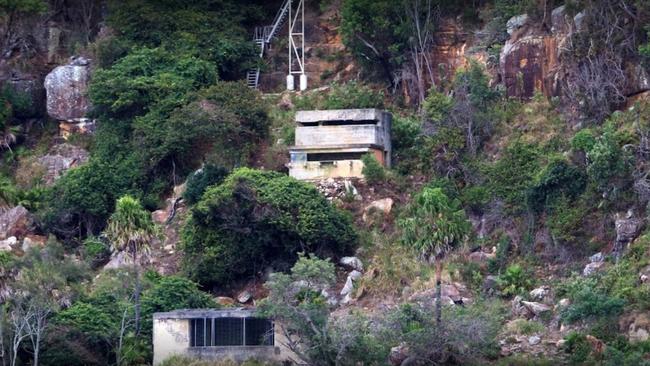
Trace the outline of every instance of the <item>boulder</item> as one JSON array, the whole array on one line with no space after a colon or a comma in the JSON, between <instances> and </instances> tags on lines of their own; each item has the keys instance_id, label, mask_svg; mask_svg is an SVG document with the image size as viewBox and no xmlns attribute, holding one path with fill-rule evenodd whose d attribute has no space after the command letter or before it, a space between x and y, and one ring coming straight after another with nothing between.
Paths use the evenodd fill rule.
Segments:
<instances>
[{"instance_id":1,"label":"boulder","mask_svg":"<svg viewBox=\"0 0 650 366\"><path fill-rule=\"evenodd\" d=\"M478 251L470 253L468 257L469 261L482 265L487 265L488 261L496 255L492 254L489 254L482 251Z\"/></svg>"},{"instance_id":2,"label":"boulder","mask_svg":"<svg viewBox=\"0 0 650 366\"><path fill-rule=\"evenodd\" d=\"M61 137L67 140L71 135L93 135L96 130L96 120L85 118L80 118L70 121L61 121L59 124L59 132Z\"/></svg>"},{"instance_id":3,"label":"boulder","mask_svg":"<svg viewBox=\"0 0 650 366\"><path fill-rule=\"evenodd\" d=\"M605 268L606 264L605 262L595 262L587 264L583 270L583 276L590 276L598 272L599 272Z\"/></svg>"},{"instance_id":4,"label":"boulder","mask_svg":"<svg viewBox=\"0 0 650 366\"><path fill-rule=\"evenodd\" d=\"M644 221L641 219L633 217L633 213L630 209L625 216L618 214L617 213L615 222L616 240L614 251L618 256L625 247L625 246L637 238L643 227Z\"/></svg>"},{"instance_id":5,"label":"boulder","mask_svg":"<svg viewBox=\"0 0 650 366\"><path fill-rule=\"evenodd\" d=\"M12 251L14 246L18 243L18 241L16 237L13 236L1 241L0 242L0 252L10 252Z\"/></svg>"},{"instance_id":6,"label":"boulder","mask_svg":"<svg viewBox=\"0 0 650 366\"><path fill-rule=\"evenodd\" d=\"M46 170L43 179L46 186L50 186L66 171L74 167L76 167L86 163L89 158L89 154L86 150L70 144L64 143L53 147L47 155L41 157L36 161Z\"/></svg>"},{"instance_id":7,"label":"boulder","mask_svg":"<svg viewBox=\"0 0 650 366\"><path fill-rule=\"evenodd\" d=\"M541 301L545 300L550 293L550 287L546 286L542 286L535 289L529 292L530 298L536 301Z\"/></svg>"},{"instance_id":8,"label":"boulder","mask_svg":"<svg viewBox=\"0 0 650 366\"><path fill-rule=\"evenodd\" d=\"M603 262L605 258L604 259L604 255L600 252L589 257L590 262L592 263Z\"/></svg>"},{"instance_id":9,"label":"boulder","mask_svg":"<svg viewBox=\"0 0 650 366\"><path fill-rule=\"evenodd\" d=\"M77 58L73 57L68 65L61 66L57 67L45 77L45 81L47 113L54 119L61 121L71 121L84 118L91 108L91 103L88 95L88 86L90 78L90 72L89 61L80 57Z\"/></svg>"},{"instance_id":10,"label":"boulder","mask_svg":"<svg viewBox=\"0 0 650 366\"><path fill-rule=\"evenodd\" d=\"M340 295L345 296L353 292L354 286L352 277L348 276L344 285L340 293Z\"/></svg>"},{"instance_id":11,"label":"boulder","mask_svg":"<svg viewBox=\"0 0 650 366\"><path fill-rule=\"evenodd\" d=\"M167 220L169 217L169 212L165 209L160 209L162 210L157 210L153 212L152 213L152 219L155 223L160 224L165 224Z\"/></svg>"},{"instance_id":12,"label":"boulder","mask_svg":"<svg viewBox=\"0 0 650 366\"><path fill-rule=\"evenodd\" d=\"M393 199L389 198L385 198L383 199L377 200L370 203L364 210L362 218L364 222L368 222L369 215L373 212L380 212L386 215L390 214L394 203Z\"/></svg>"},{"instance_id":13,"label":"boulder","mask_svg":"<svg viewBox=\"0 0 650 366\"><path fill-rule=\"evenodd\" d=\"M521 301L521 303L525 308L528 312L536 317L540 316L544 314L552 311L552 308L548 305L542 303L536 302Z\"/></svg>"},{"instance_id":14,"label":"boulder","mask_svg":"<svg viewBox=\"0 0 650 366\"><path fill-rule=\"evenodd\" d=\"M0 240L3 240L12 236L14 236L20 239L32 232L35 228L35 223L33 215L28 210L22 206L16 206L0 214Z\"/></svg>"},{"instance_id":15,"label":"boulder","mask_svg":"<svg viewBox=\"0 0 650 366\"><path fill-rule=\"evenodd\" d=\"M639 279L641 282L642 283L650 283L650 265L648 265L641 270L639 274Z\"/></svg>"},{"instance_id":16,"label":"boulder","mask_svg":"<svg viewBox=\"0 0 650 366\"><path fill-rule=\"evenodd\" d=\"M532 336L528 338L528 341L529 345L536 345L540 343L541 343L541 337L537 336Z\"/></svg>"},{"instance_id":17,"label":"boulder","mask_svg":"<svg viewBox=\"0 0 650 366\"><path fill-rule=\"evenodd\" d=\"M41 248L45 247L46 243L47 243L47 239L45 236L33 235L27 235L23 240L21 248L23 252L26 252L31 249L37 247Z\"/></svg>"},{"instance_id":18,"label":"boulder","mask_svg":"<svg viewBox=\"0 0 650 366\"><path fill-rule=\"evenodd\" d=\"M487 293L490 294L496 292L498 289L498 277L493 275L489 275L485 277L485 278L482 285L482 290Z\"/></svg>"},{"instance_id":19,"label":"boulder","mask_svg":"<svg viewBox=\"0 0 650 366\"><path fill-rule=\"evenodd\" d=\"M246 291L242 291L237 297L237 300L238 302L243 304L247 303L251 300L253 296L252 295L249 291L245 290Z\"/></svg>"},{"instance_id":20,"label":"boulder","mask_svg":"<svg viewBox=\"0 0 650 366\"><path fill-rule=\"evenodd\" d=\"M517 30L525 26L529 19L528 15L526 14L522 14L520 15L514 16L508 20L506 26L507 32L510 36L511 35Z\"/></svg>"},{"instance_id":21,"label":"boulder","mask_svg":"<svg viewBox=\"0 0 650 366\"><path fill-rule=\"evenodd\" d=\"M340 259L340 264L346 267L359 271L363 271L363 264L359 258L355 257L344 257Z\"/></svg>"}]
</instances>

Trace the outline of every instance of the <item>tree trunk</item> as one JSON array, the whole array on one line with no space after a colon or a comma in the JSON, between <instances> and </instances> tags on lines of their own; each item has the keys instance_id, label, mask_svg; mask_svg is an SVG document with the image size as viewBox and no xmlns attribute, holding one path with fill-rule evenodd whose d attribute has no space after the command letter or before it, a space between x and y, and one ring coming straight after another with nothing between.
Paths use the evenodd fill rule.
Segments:
<instances>
[{"instance_id":1,"label":"tree trunk","mask_svg":"<svg viewBox=\"0 0 650 366\"><path fill-rule=\"evenodd\" d=\"M435 272L436 280L436 306L435 310L436 320L437 325L441 325L441 280L442 266L442 262L439 258L436 262L436 274Z\"/></svg>"},{"instance_id":2,"label":"tree trunk","mask_svg":"<svg viewBox=\"0 0 650 366\"><path fill-rule=\"evenodd\" d=\"M140 276L139 265L137 262L137 255L135 250L134 252L134 261L136 278L134 299L135 303L134 313L135 319L135 333L138 337L140 330L140 297L141 289Z\"/></svg>"}]
</instances>

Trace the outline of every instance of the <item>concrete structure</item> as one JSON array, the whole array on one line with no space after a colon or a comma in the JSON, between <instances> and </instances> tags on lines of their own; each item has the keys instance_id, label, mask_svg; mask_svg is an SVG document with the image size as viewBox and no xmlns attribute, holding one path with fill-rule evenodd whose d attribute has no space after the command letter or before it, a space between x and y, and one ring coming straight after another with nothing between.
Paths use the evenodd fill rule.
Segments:
<instances>
[{"instance_id":1,"label":"concrete structure","mask_svg":"<svg viewBox=\"0 0 650 366\"><path fill-rule=\"evenodd\" d=\"M262 361L295 364L298 359L285 345L284 336L271 320L256 317L254 309L234 309L224 310L194 309L192 310L179 310L162 313L155 313L153 317L153 331L154 365L158 365L171 356L177 355L206 360L231 360L237 362L243 362L250 359Z\"/></svg>"},{"instance_id":2,"label":"concrete structure","mask_svg":"<svg viewBox=\"0 0 650 366\"><path fill-rule=\"evenodd\" d=\"M295 145L290 149L291 160L288 166L292 177L302 180L316 180L330 178L362 178L363 165L361 158L364 154L372 153L380 163L386 167L391 167L391 127L392 117L390 113L375 109L353 109L351 110L302 111L296 113Z\"/></svg>"}]
</instances>

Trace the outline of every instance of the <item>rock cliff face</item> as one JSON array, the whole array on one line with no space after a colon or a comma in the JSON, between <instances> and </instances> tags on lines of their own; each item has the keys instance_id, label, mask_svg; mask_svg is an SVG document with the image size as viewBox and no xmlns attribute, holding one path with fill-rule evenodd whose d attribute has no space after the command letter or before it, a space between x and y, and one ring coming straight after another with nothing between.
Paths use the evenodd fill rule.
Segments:
<instances>
[{"instance_id":1,"label":"rock cliff face","mask_svg":"<svg viewBox=\"0 0 650 366\"><path fill-rule=\"evenodd\" d=\"M508 96L530 98L538 91L548 96L560 95L560 81L562 77L562 68L559 57L562 48L575 27L574 21L565 14L564 6L554 10L552 14L552 27L550 31L543 30L527 16L521 16L515 17L508 22L508 31L510 36L503 48L500 57L500 66L499 73L506 90Z\"/></svg>"}]
</instances>

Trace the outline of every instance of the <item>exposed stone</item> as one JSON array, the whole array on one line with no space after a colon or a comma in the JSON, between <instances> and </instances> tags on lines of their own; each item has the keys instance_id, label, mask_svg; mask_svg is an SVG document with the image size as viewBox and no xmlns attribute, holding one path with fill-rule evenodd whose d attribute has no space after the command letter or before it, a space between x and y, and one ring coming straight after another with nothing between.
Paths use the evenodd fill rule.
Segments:
<instances>
[{"instance_id":1,"label":"exposed stone","mask_svg":"<svg viewBox=\"0 0 650 366\"><path fill-rule=\"evenodd\" d=\"M88 95L88 85L90 78L90 68L86 59L78 58L72 58L70 64L57 67L45 77L45 86L47 97L47 113L53 118L60 121L69 121L84 118L91 108L91 104Z\"/></svg>"},{"instance_id":2,"label":"exposed stone","mask_svg":"<svg viewBox=\"0 0 650 366\"><path fill-rule=\"evenodd\" d=\"M548 305L542 303L536 302L521 301L521 304L533 315L537 317L552 311L552 308Z\"/></svg>"},{"instance_id":3,"label":"exposed stone","mask_svg":"<svg viewBox=\"0 0 650 366\"><path fill-rule=\"evenodd\" d=\"M393 199L389 198L385 198L383 199L377 200L370 203L364 210L362 218L364 222L368 222L368 216L373 212L380 212L385 215L389 215L392 209L394 203Z\"/></svg>"},{"instance_id":4,"label":"exposed stone","mask_svg":"<svg viewBox=\"0 0 650 366\"><path fill-rule=\"evenodd\" d=\"M586 338L590 345L594 354L602 354L605 350L606 346L604 342L595 337L591 335L587 335Z\"/></svg>"},{"instance_id":5,"label":"exposed stone","mask_svg":"<svg viewBox=\"0 0 650 366\"><path fill-rule=\"evenodd\" d=\"M408 346L404 343L399 345L391 348L389 356L389 361L392 366L401 366L406 361L409 356L408 355L409 350Z\"/></svg>"},{"instance_id":6,"label":"exposed stone","mask_svg":"<svg viewBox=\"0 0 650 366\"><path fill-rule=\"evenodd\" d=\"M247 303L251 300L253 296L252 295L249 291L245 290L246 291L242 291L237 297L237 300L238 302L243 304Z\"/></svg>"},{"instance_id":7,"label":"exposed stone","mask_svg":"<svg viewBox=\"0 0 650 366\"><path fill-rule=\"evenodd\" d=\"M604 260L604 255L600 252L589 257L590 262L592 263L603 262Z\"/></svg>"},{"instance_id":8,"label":"exposed stone","mask_svg":"<svg viewBox=\"0 0 650 366\"><path fill-rule=\"evenodd\" d=\"M614 251L618 256L625 247L625 246L637 238L642 228L644 223L642 219L636 218L633 217L633 213L630 209L624 217L619 214L616 215L615 226L617 236Z\"/></svg>"},{"instance_id":9,"label":"exposed stone","mask_svg":"<svg viewBox=\"0 0 650 366\"><path fill-rule=\"evenodd\" d=\"M532 336L528 338L528 341L529 345L536 345L540 343L541 343L541 337L537 336Z\"/></svg>"},{"instance_id":10,"label":"exposed stone","mask_svg":"<svg viewBox=\"0 0 650 366\"><path fill-rule=\"evenodd\" d=\"M531 299L538 301L543 301L550 293L550 288L547 286L543 286L535 289L529 292Z\"/></svg>"},{"instance_id":11,"label":"exposed stone","mask_svg":"<svg viewBox=\"0 0 650 366\"><path fill-rule=\"evenodd\" d=\"M605 268L606 263L604 262L595 262L587 264L583 270L583 276L590 276L598 272Z\"/></svg>"},{"instance_id":12,"label":"exposed stone","mask_svg":"<svg viewBox=\"0 0 650 366\"><path fill-rule=\"evenodd\" d=\"M89 158L89 154L86 150L70 144L60 144L53 147L48 154L39 158L38 163L45 168L45 173L43 180L46 186L52 185L63 173L69 169L86 163Z\"/></svg>"},{"instance_id":13,"label":"exposed stone","mask_svg":"<svg viewBox=\"0 0 650 366\"><path fill-rule=\"evenodd\" d=\"M7 251L12 251L14 246L18 243L18 241L16 237L12 236L4 240L0 240L0 252Z\"/></svg>"},{"instance_id":14,"label":"exposed stone","mask_svg":"<svg viewBox=\"0 0 650 366\"><path fill-rule=\"evenodd\" d=\"M362 276L362 273L356 270L354 270L350 272L348 276L354 281L355 281L359 280Z\"/></svg>"},{"instance_id":15,"label":"exposed stone","mask_svg":"<svg viewBox=\"0 0 650 366\"><path fill-rule=\"evenodd\" d=\"M47 238L43 236L35 235L27 235L23 240L21 248L23 252L26 252L31 249L35 247L39 247L42 248L46 245L47 241Z\"/></svg>"},{"instance_id":16,"label":"exposed stone","mask_svg":"<svg viewBox=\"0 0 650 366\"><path fill-rule=\"evenodd\" d=\"M9 237L14 236L20 239L34 230L35 224L33 216L27 209L22 206L16 206L0 214L0 240L3 240Z\"/></svg>"},{"instance_id":17,"label":"exposed stone","mask_svg":"<svg viewBox=\"0 0 650 366\"><path fill-rule=\"evenodd\" d=\"M283 93L279 102L278 105L281 109L286 110L291 110L295 108L290 93Z\"/></svg>"},{"instance_id":18,"label":"exposed stone","mask_svg":"<svg viewBox=\"0 0 650 366\"><path fill-rule=\"evenodd\" d=\"M508 20L506 25L507 31L508 34L511 35L517 30L523 27L527 23L529 18L527 14L524 14L520 15L514 16Z\"/></svg>"},{"instance_id":19,"label":"exposed stone","mask_svg":"<svg viewBox=\"0 0 650 366\"><path fill-rule=\"evenodd\" d=\"M340 264L349 268L351 268L358 271L363 271L363 264L361 260L356 257L344 257L340 259Z\"/></svg>"},{"instance_id":20,"label":"exposed stone","mask_svg":"<svg viewBox=\"0 0 650 366\"><path fill-rule=\"evenodd\" d=\"M640 271L639 275L639 279L642 283L646 283L650 282L650 265L648 265Z\"/></svg>"},{"instance_id":21,"label":"exposed stone","mask_svg":"<svg viewBox=\"0 0 650 366\"><path fill-rule=\"evenodd\" d=\"M477 251L469 254L468 259L472 262L483 265L487 265L488 261L495 256L493 253L488 254L482 251Z\"/></svg>"},{"instance_id":22,"label":"exposed stone","mask_svg":"<svg viewBox=\"0 0 650 366\"><path fill-rule=\"evenodd\" d=\"M155 223L159 224L163 224L166 223L166 222L169 217L169 212L165 209L160 209L162 210L157 210L153 212L152 213L152 219Z\"/></svg>"},{"instance_id":23,"label":"exposed stone","mask_svg":"<svg viewBox=\"0 0 650 366\"><path fill-rule=\"evenodd\" d=\"M559 309L564 309L568 307L571 303L569 299L565 298L563 298L558 302L557 307Z\"/></svg>"},{"instance_id":24,"label":"exposed stone","mask_svg":"<svg viewBox=\"0 0 650 366\"><path fill-rule=\"evenodd\" d=\"M352 276L348 276L344 285L340 293L340 295L345 296L349 294L353 291L354 287L353 282L355 281L350 277Z\"/></svg>"},{"instance_id":25,"label":"exposed stone","mask_svg":"<svg viewBox=\"0 0 650 366\"><path fill-rule=\"evenodd\" d=\"M230 297L220 296L215 298L215 302L220 305L223 306L231 306L235 305L235 300Z\"/></svg>"}]
</instances>

